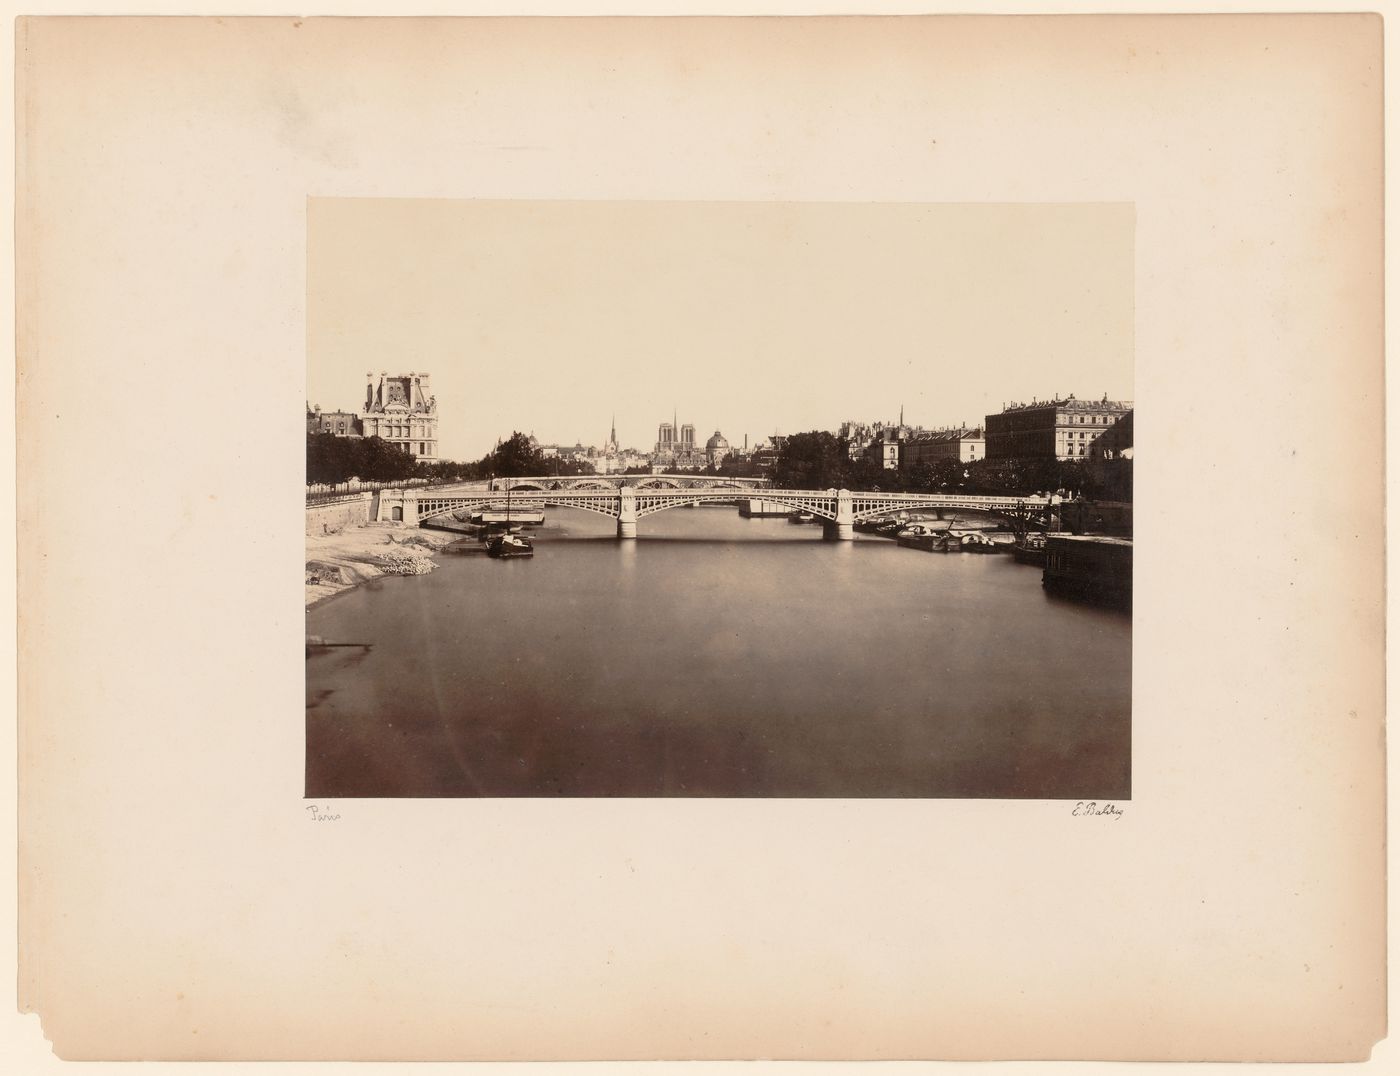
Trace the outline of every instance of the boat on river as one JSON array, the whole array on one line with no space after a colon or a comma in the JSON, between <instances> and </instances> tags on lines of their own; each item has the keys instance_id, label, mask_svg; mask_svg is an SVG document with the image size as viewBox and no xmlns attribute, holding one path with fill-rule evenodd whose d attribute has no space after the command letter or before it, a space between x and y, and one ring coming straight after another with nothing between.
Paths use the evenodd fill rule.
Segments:
<instances>
[{"instance_id":1,"label":"boat on river","mask_svg":"<svg viewBox=\"0 0 1400 1076\"><path fill-rule=\"evenodd\" d=\"M915 522L897 532L895 536L897 544L903 547L934 551L943 541L942 531L946 530L946 524L941 527L936 527L927 523Z\"/></svg>"},{"instance_id":2,"label":"boat on river","mask_svg":"<svg viewBox=\"0 0 1400 1076\"><path fill-rule=\"evenodd\" d=\"M788 517L788 522L792 524L811 524L816 522L816 518L814 514L808 511L800 510L791 512Z\"/></svg>"},{"instance_id":3,"label":"boat on river","mask_svg":"<svg viewBox=\"0 0 1400 1076\"><path fill-rule=\"evenodd\" d=\"M1042 535L1032 534L1026 536L1024 540L1013 547L1013 555L1017 562L1045 568L1046 562L1046 538Z\"/></svg>"},{"instance_id":4,"label":"boat on river","mask_svg":"<svg viewBox=\"0 0 1400 1076\"><path fill-rule=\"evenodd\" d=\"M521 535L506 531L487 538L486 547L488 556L497 558L526 557L532 556L534 551L531 540Z\"/></svg>"},{"instance_id":5,"label":"boat on river","mask_svg":"<svg viewBox=\"0 0 1400 1076\"><path fill-rule=\"evenodd\" d=\"M314 654L321 654L333 649L343 648L348 649L359 649L367 653L373 649L374 643L329 642L319 635L310 634L306 638L306 656L310 657Z\"/></svg>"},{"instance_id":6,"label":"boat on river","mask_svg":"<svg viewBox=\"0 0 1400 1076\"><path fill-rule=\"evenodd\" d=\"M533 525L542 525L545 520L544 512L540 509L492 505L484 508L470 516L472 522L483 524L506 523Z\"/></svg>"},{"instance_id":7,"label":"boat on river","mask_svg":"<svg viewBox=\"0 0 1400 1076\"><path fill-rule=\"evenodd\" d=\"M995 553L999 551L998 544L988 537L980 533L972 532L958 536L959 551L966 553Z\"/></svg>"}]
</instances>

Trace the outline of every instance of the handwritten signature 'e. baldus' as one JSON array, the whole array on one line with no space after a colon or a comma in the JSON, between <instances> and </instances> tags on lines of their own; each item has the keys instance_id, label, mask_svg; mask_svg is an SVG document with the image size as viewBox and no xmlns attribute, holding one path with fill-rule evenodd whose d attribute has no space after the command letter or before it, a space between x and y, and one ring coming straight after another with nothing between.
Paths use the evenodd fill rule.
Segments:
<instances>
[{"instance_id":1,"label":"handwritten signature 'e. baldus'","mask_svg":"<svg viewBox=\"0 0 1400 1076\"><path fill-rule=\"evenodd\" d=\"M1095 801L1078 801L1070 814L1074 816L1091 817L1109 816L1116 820L1121 819L1124 814L1123 810L1111 803L1099 804Z\"/></svg>"}]
</instances>

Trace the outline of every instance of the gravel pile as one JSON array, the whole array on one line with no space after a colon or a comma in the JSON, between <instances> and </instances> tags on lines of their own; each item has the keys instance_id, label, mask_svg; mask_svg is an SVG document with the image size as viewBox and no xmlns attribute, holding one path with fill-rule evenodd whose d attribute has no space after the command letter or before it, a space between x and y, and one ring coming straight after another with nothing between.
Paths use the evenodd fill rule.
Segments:
<instances>
[{"instance_id":1,"label":"gravel pile","mask_svg":"<svg viewBox=\"0 0 1400 1076\"><path fill-rule=\"evenodd\" d=\"M381 554L379 566L385 573L403 575L425 575L436 566L432 560L421 554L400 550Z\"/></svg>"}]
</instances>

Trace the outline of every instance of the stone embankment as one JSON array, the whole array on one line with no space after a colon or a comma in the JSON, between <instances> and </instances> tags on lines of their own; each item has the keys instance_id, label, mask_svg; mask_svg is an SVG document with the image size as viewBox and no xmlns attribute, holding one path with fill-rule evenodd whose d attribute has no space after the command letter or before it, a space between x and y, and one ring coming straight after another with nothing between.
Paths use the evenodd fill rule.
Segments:
<instances>
[{"instance_id":1,"label":"stone embankment","mask_svg":"<svg viewBox=\"0 0 1400 1076\"><path fill-rule=\"evenodd\" d=\"M395 523L370 523L329 529L327 533L307 535L306 544L305 603L307 607L352 587L387 574L419 575L428 573L436 565L430 558L432 553L457 539L445 532L429 532Z\"/></svg>"}]
</instances>

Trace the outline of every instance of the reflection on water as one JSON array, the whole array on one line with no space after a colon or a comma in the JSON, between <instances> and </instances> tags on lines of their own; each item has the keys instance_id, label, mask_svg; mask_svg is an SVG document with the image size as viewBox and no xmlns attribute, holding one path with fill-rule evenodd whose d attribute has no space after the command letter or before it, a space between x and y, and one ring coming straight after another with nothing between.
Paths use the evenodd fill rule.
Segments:
<instances>
[{"instance_id":1,"label":"reflection on water","mask_svg":"<svg viewBox=\"0 0 1400 1076\"><path fill-rule=\"evenodd\" d=\"M1128 615L1047 597L1038 571L1006 556L943 555L899 548L887 539L823 542L821 529L705 507L643 517L637 542L617 542L611 518L557 509L537 535L534 558L498 561L481 556L438 556L441 567L426 577L386 577L311 610L306 631L331 640L373 641L369 654L331 651L307 659L307 794L313 796L975 796L1121 799L1129 796L1131 625Z\"/></svg>"}]
</instances>

